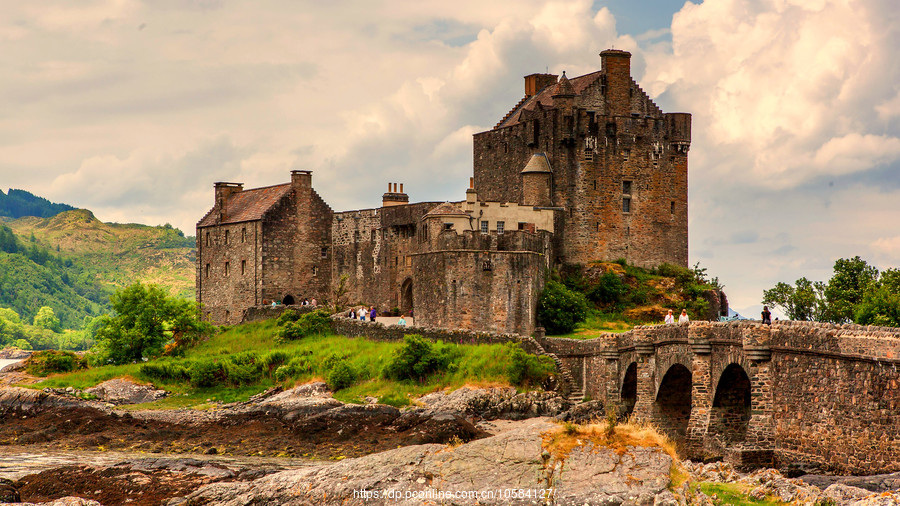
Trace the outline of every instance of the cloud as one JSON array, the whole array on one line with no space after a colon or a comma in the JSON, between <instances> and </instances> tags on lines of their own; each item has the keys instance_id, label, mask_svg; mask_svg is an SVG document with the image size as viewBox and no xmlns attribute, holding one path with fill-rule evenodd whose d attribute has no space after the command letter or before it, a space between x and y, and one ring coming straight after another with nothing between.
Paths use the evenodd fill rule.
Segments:
<instances>
[{"instance_id":1,"label":"cloud","mask_svg":"<svg viewBox=\"0 0 900 506\"><path fill-rule=\"evenodd\" d=\"M672 54L660 53L649 56L647 89L661 96L662 105L694 112L697 147L720 154L698 169L713 177L726 177L747 184L794 188L817 177L869 170L885 163L900 161L900 128L872 122L871 118L893 115L897 91L892 83L900 81L900 63L891 55L900 38L900 28L892 21L894 7L883 2L862 0L805 2L800 0L730 1L709 0L700 4L687 3L672 19Z\"/></svg>"}]
</instances>

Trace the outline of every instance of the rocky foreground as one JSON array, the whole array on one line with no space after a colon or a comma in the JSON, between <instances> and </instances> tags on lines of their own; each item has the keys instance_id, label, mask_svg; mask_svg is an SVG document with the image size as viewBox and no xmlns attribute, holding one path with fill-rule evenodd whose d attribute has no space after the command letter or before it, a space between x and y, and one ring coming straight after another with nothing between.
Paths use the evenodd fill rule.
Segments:
<instances>
[{"instance_id":1,"label":"rocky foreground","mask_svg":"<svg viewBox=\"0 0 900 506\"><path fill-rule=\"evenodd\" d=\"M564 400L547 393L517 394L514 389L464 389L422 397L420 407L403 410L377 404L347 405L332 398L322 383L306 385L285 392L271 391L250 401L207 411L123 411L117 405L162 394L133 385L109 382L93 392L101 401L83 401L73 393L9 388L0 389L0 455L7 451L72 449L85 452L84 464L62 466L0 482L0 501L52 504L227 504L644 504L648 505L729 504L729 499L708 489L709 496L698 489L699 482L710 482L747 493L754 498L772 497L789 504L900 505L900 475L862 478L810 477L789 480L773 469L742 475L722 463L703 465L676 461L664 448L602 443L594 434L557 420L589 418L590 405L571 410ZM127 451L135 457L111 463L90 465L98 449ZM229 460L233 455L279 455L305 459L274 459L266 464ZM145 451L194 454L189 458L174 456L139 457Z\"/></svg>"}]
</instances>

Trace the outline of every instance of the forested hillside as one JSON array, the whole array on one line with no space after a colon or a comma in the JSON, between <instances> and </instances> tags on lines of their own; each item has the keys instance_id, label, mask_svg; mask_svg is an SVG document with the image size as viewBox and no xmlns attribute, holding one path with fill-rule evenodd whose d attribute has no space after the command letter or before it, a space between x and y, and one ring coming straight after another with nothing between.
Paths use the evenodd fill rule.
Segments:
<instances>
[{"instance_id":1,"label":"forested hillside","mask_svg":"<svg viewBox=\"0 0 900 506\"><path fill-rule=\"evenodd\" d=\"M158 284L177 297L194 298L194 240L169 225L155 226L104 223L97 220L90 211L81 209L63 212L49 218L25 217L13 220L6 218L0 224L0 306L15 310L24 322L31 322L41 307L46 306L52 308L64 328L81 328L85 317L109 312L109 295L117 289L139 281Z\"/></svg>"},{"instance_id":2,"label":"forested hillside","mask_svg":"<svg viewBox=\"0 0 900 506\"><path fill-rule=\"evenodd\" d=\"M46 199L32 194L24 190L10 189L7 195L0 190L0 216L15 218L27 216L46 217L51 217L61 212L76 209L68 204L53 203Z\"/></svg>"}]
</instances>

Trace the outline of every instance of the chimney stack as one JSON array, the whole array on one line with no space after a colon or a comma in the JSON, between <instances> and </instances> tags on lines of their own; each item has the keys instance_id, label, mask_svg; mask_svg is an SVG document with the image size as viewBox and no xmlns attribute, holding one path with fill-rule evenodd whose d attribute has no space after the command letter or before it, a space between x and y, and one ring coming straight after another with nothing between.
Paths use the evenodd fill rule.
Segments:
<instances>
[{"instance_id":1,"label":"chimney stack","mask_svg":"<svg viewBox=\"0 0 900 506\"><path fill-rule=\"evenodd\" d=\"M630 73L630 63L631 53L621 50L609 49L600 53L601 59L601 69L604 74L606 89L605 97L609 114L613 116L630 116L631 110L631 87L632 81Z\"/></svg>"},{"instance_id":2,"label":"chimney stack","mask_svg":"<svg viewBox=\"0 0 900 506\"><path fill-rule=\"evenodd\" d=\"M399 183L399 193L398 190L398 183L392 183L388 182L388 192L383 195L382 207L389 207L408 204L410 198L403 191L403 185Z\"/></svg>"},{"instance_id":3,"label":"chimney stack","mask_svg":"<svg viewBox=\"0 0 900 506\"><path fill-rule=\"evenodd\" d=\"M543 89L548 86L556 83L558 76L553 74L532 74L525 77L525 94L527 98L535 95Z\"/></svg>"},{"instance_id":4,"label":"chimney stack","mask_svg":"<svg viewBox=\"0 0 900 506\"><path fill-rule=\"evenodd\" d=\"M242 191L243 183L217 182L214 183L215 197L215 205L218 209L219 217L220 221L225 219L227 215L227 205L229 197L233 194Z\"/></svg>"}]
</instances>

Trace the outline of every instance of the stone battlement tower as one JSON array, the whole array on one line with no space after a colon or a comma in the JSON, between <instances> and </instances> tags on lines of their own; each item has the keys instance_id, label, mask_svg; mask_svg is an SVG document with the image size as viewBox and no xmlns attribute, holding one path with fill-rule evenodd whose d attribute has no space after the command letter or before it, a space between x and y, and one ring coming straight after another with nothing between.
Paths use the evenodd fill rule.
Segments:
<instances>
[{"instance_id":1,"label":"stone battlement tower","mask_svg":"<svg viewBox=\"0 0 900 506\"><path fill-rule=\"evenodd\" d=\"M662 112L630 77L630 52L608 49L601 53L601 71L569 79L551 74L533 74L525 77L525 97L492 129L474 136L474 185L481 199L516 203L560 210L555 240L555 264L624 259L639 266L652 267L664 263L688 266L687 154L690 143L691 114Z\"/></svg>"}]
</instances>

